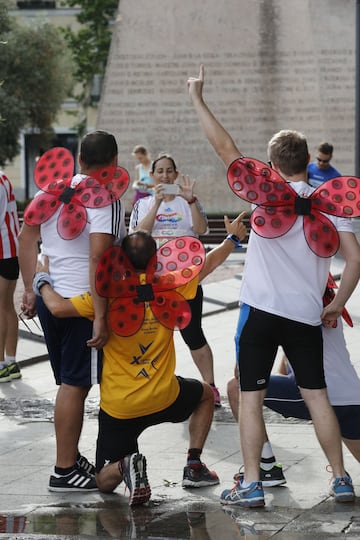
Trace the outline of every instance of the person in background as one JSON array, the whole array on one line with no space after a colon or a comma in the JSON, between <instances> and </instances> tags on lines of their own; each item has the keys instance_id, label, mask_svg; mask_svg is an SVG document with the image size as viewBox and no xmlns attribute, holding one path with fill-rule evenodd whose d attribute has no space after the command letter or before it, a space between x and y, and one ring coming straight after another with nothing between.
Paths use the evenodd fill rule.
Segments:
<instances>
[{"instance_id":1,"label":"person in background","mask_svg":"<svg viewBox=\"0 0 360 540\"><path fill-rule=\"evenodd\" d=\"M333 145L326 142L322 142L319 146L317 150L317 156L316 161L312 162L308 164L308 181L311 186L316 188L328 180L334 178L341 176L341 173L330 164L332 158L333 152Z\"/></svg>"},{"instance_id":2,"label":"person in background","mask_svg":"<svg viewBox=\"0 0 360 540\"><path fill-rule=\"evenodd\" d=\"M166 422L180 423L189 418L189 446L182 484L183 488L199 488L219 484L219 479L215 472L209 470L200 459L213 417L213 393L208 383L175 375L176 363L174 340L174 326L163 326L152 310L151 295L156 305L156 291L152 288L153 276L147 277L148 264L156 256L156 242L149 232L140 231L127 235L122 242L122 249L116 247L105 254L99 272L99 290L110 291L115 277L121 276L126 298L116 298L112 312L112 333L104 348L104 358L100 389L99 430L96 455L96 477L98 488L103 492L111 492L124 480L130 492L129 506L146 503L152 495L147 476L145 455L139 453L138 438L146 428ZM221 244L208 253L199 272L195 273L193 264L169 271L165 269L160 277L166 280L187 268L191 270L188 282L176 287L173 293L186 299L194 295L199 281L205 277L223 262L233 250L237 241L246 236L246 227L241 221L245 214L241 214L231 222L225 216L225 225L228 235ZM34 278L34 289L56 317L93 317L94 312L91 294L85 293L66 300L53 290L50 276L46 273L47 267L37 267L40 271ZM141 309L143 317L132 333L127 333L125 306L131 311L128 293L134 289L133 304L145 306ZM179 316L179 302L168 302L174 306L171 315ZM159 448L160 459L166 459L166 448ZM186 261L192 260L189 251L180 255L187 256ZM136 275L140 285L134 286ZM107 272L109 259L112 268ZM125 328L123 333L117 329Z\"/></svg>"},{"instance_id":3,"label":"person in background","mask_svg":"<svg viewBox=\"0 0 360 540\"><path fill-rule=\"evenodd\" d=\"M351 478L344 468L340 430L337 419L328 399L323 364L322 326L331 327L342 313L345 304L357 285L360 275L360 250L350 219L329 216L345 265L339 288L333 300L324 309L322 298L327 283L331 258L321 256L310 248L304 233L304 220L299 210L292 227L280 236L271 237L261 236L251 229L240 294L240 313L237 334L239 380L241 391L241 404L239 422L241 447L245 470L244 477L237 480L233 488L224 490L219 500L223 504L252 508L266 505L259 469L265 431L263 404L278 346L282 346L292 366L303 397L310 412L318 440L331 466L333 475L330 492L338 503L353 502L355 497ZM307 183L307 166L310 158L306 138L302 133L294 130L282 130L272 135L267 148L268 157L278 182L294 191L294 203L308 199L315 190ZM190 97L205 135L227 169L248 172L243 163L248 163L229 134L215 117L203 98L204 66L200 65L199 77L190 77L187 81Z\"/></svg>"},{"instance_id":4,"label":"person in background","mask_svg":"<svg viewBox=\"0 0 360 540\"><path fill-rule=\"evenodd\" d=\"M151 156L146 147L144 146L138 145L134 147L131 155L137 159L138 163L135 167L135 179L132 186L135 192L135 195L133 201L133 206L140 199L147 196L152 194L153 182L150 176L151 162Z\"/></svg>"},{"instance_id":5,"label":"person in background","mask_svg":"<svg viewBox=\"0 0 360 540\"><path fill-rule=\"evenodd\" d=\"M110 205L99 208L88 208L86 226L77 237L67 240L60 236L57 225L60 208L46 221L40 225L29 225L24 222L19 237L19 261L24 284L23 313L30 318L37 312L43 329L55 382L59 386L55 401L54 420L56 439L56 464L50 477L48 489L54 492L97 490L94 474L95 469L85 456L81 455L78 447L83 425L85 401L92 384L97 384L101 365L101 350L109 336L107 320L107 300L98 296L95 287L95 269L103 253L117 238L122 239L126 234L124 205L118 200ZM35 296L32 287L32 282L38 260L38 243L41 237L41 254L48 257L50 274L54 282L55 290L66 297L73 296L87 290L91 291L95 308L94 321L84 318L59 319L50 313L40 298ZM93 131L82 138L78 159L81 171L70 180L73 189L85 178L100 168L117 165L118 149L114 135L104 131ZM93 348L86 346L89 339Z\"/></svg>"},{"instance_id":6,"label":"person in background","mask_svg":"<svg viewBox=\"0 0 360 540\"><path fill-rule=\"evenodd\" d=\"M206 233L208 226L206 214L199 200L194 194L195 181L191 181L188 175L181 175L181 183L175 183L179 176L179 172L172 156L163 152L152 163L150 174L155 186L153 195L137 202L130 216L129 231L146 230L160 243L175 237L191 235L197 237ZM195 298L189 301L192 312L192 317L190 323L185 329L181 330L181 334L203 379L212 387L214 395L214 406L221 407L220 394L215 384L214 375L214 364L212 351L207 341L202 328L203 289L199 283ZM177 191L172 190L177 187Z\"/></svg>"},{"instance_id":7,"label":"person in background","mask_svg":"<svg viewBox=\"0 0 360 540\"><path fill-rule=\"evenodd\" d=\"M19 276L18 245L19 224L16 201L10 181L5 174L0 171L0 382L7 382L21 377L21 371L16 361L16 355L18 335L18 319L14 303L14 296L17 280Z\"/></svg>"}]
</instances>

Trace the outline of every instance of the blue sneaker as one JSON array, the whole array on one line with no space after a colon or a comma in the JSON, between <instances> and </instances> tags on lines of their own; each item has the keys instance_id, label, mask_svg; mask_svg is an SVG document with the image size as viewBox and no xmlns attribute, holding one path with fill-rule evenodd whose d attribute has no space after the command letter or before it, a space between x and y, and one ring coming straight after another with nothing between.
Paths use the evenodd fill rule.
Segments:
<instances>
[{"instance_id":1,"label":"blue sneaker","mask_svg":"<svg viewBox=\"0 0 360 540\"><path fill-rule=\"evenodd\" d=\"M220 500L221 504L228 505L236 505L248 508L261 507L265 506L264 493L261 482L252 482L247 488L243 488L239 480L230 491L229 489L223 491L221 495Z\"/></svg>"},{"instance_id":2,"label":"blue sneaker","mask_svg":"<svg viewBox=\"0 0 360 540\"><path fill-rule=\"evenodd\" d=\"M343 477L337 477L333 479L331 484L330 495L334 496L335 502L343 503L346 502L353 502L355 499L355 495L351 477L348 475Z\"/></svg>"}]
</instances>

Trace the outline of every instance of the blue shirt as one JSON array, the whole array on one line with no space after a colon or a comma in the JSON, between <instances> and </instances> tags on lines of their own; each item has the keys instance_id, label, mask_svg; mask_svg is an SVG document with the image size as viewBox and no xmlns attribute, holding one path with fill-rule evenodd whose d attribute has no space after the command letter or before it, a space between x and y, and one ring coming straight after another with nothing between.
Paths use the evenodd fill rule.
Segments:
<instances>
[{"instance_id":1,"label":"blue shirt","mask_svg":"<svg viewBox=\"0 0 360 540\"><path fill-rule=\"evenodd\" d=\"M308 169L308 181L311 186L316 188L324 182L330 179L341 176L341 173L334 168L334 167L330 165L325 169L321 169L317 166L316 162L311 162L308 166L307 171Z\"/></svg>"}]
</instances>

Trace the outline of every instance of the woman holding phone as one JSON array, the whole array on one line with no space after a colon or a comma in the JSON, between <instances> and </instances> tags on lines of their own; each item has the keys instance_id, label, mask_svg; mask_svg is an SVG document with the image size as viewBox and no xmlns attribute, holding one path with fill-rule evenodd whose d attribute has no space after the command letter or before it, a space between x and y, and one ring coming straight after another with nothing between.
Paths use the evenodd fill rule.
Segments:
<instances>
[{"instance_id":1,"label":"woman holding phone","mask_svg":"<svg viewBox=\"0 0 360 540\"><path fill-rule=\"evenodd\" d=\"M188 175L180 175L172 155L162 153L154 160L151 167L150 175L154 183L154 194L139 200L135 205L130 216L129 233L139 230L144 230L152 234L157 243L161 244L175 237L186 236L192 236L197 237L206 233L208 229L208 222L204 210L194 192L195 180L191 180ZM181 333L183 338L190 350L193 359L204 381L209 383L213 388L215 406L221 406L219 391L214 384L213 356L202 329L201 323L202 315L203 293L201 285L199 285L195 298L189 301L192 313L190 324Z\"/></svg>"}]
</instances>

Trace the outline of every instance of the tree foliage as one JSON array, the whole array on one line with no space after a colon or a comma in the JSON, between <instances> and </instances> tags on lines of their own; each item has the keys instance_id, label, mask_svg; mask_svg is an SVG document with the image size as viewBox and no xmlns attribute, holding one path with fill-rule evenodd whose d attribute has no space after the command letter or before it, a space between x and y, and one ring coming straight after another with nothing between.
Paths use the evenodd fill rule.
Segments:
<instances>
[{"instance_id":1,"label":"tree foliage","mask_svg":"<svg viewBox=\"0 0 360 540\"><path fill-rule=\"evenodd\" d=\"M5 5L6 1L0 0L0 42L1 59L0 66L0 166L13 159L19 152L19 136L22 129L30 128L44 137L52 135L52 126L64 100L71 90L72 80L72 66L65 42L59 31L54 26L40 21L34 26L21 25L14 20L7 16Z\"/></svg>"},{"instance_id":2,"label":"tree foliage","mask_svg":"<svg viewBox=\"0 0 360 540\"><path fill-rule=\"evenodd\" d=\"M62 4L71 7L81 7L81 12L77 15L77 19L81 26L79 30L75 31L68 27L63 32L72 53L75 68L74 75L75 80L79 83L78 90L75 96L77 100L85 109L92 104L91 96L91 92L94 76L103 76L105 71L112 36L111 23L113 21L118 6L119 0L63 0Z\"/></svg>"}]
</instances>

